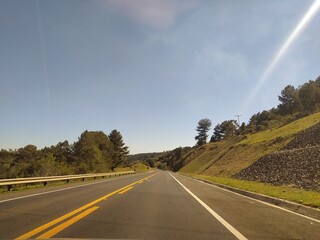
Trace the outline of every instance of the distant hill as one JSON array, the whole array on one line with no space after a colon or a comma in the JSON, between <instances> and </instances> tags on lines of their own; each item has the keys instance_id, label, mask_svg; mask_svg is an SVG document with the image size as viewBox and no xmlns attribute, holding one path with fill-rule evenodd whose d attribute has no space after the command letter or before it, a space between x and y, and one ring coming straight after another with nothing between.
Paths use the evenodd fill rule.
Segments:
<instances>
[{"instance_id":1,"label":"distant hill","mask_svg":"<svg viewBox=\"0 0 320 240\"><path fill-rule=\"evenodd\" d=\"M146 162L150 161L150 159L153 159L158 156L162 154L161 152L154 152L152 153L143 153L135 154L131 154L127 156L127 159L129 163L137 161Z\"/></svg>"}]
</instances>

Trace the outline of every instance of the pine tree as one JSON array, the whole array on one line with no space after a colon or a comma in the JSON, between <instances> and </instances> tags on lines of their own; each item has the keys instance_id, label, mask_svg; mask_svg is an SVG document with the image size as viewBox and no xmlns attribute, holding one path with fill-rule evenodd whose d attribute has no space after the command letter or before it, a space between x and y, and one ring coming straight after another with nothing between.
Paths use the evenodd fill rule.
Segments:
<instances>
[{"instance_id":1,"label":"pine tree","mask_svg":"<svg viewBox=\"0 0 320 240\"><path fill-rule=\"evenodd\" d=\"M281 91L281 95L277 97L281 103L278 107L279 107L280 113L283 115L291 114L292 115L294 111L299 111L299 106L300 104L299 99L298 92L292 85L288 85Z\"/></svg>"},{"instance_id":2,"label":"pine tree","mask_svg":"<svg viewBox=\"0 0 320 240\"><path fill-rule=\"evenodd\" d=\"M213 142L217 141L221 139L232 137L235 134L238 127L236 120L226 120L221 123L216 125L214 129L214 132L211 138L211 142Z\"/></svg>"},{"instance_id":3,"label":"pine tree","mask_svg":"<svg viewBox=\"0 0 320 240\"><path fill-rule=\"evenodd\" d=\"M124 144L122 136L120 132L116 130L114 130L109 134L109 138L113 145L114 154L113 155L112 160L113 164L112 166L112 170L117 167L126 163L127 157L127 156L129 153L128 147Z\"/></svg>"},{"instance_id":4,"label":"pine tree","mask_svg":"<svg viewBox=\"0 0 320 240\"><path fill-rule=\"evenodd\" d=\"M197 146L201 146L205 144L206 144L208 135L207 134L208 130L209 131L212 124L211 120L207 118L203 119L201 119L198 123L198 125L196 129L198 133L198 134L195 138L196 141L197 139Z\"/></svg>"}]
</instances>

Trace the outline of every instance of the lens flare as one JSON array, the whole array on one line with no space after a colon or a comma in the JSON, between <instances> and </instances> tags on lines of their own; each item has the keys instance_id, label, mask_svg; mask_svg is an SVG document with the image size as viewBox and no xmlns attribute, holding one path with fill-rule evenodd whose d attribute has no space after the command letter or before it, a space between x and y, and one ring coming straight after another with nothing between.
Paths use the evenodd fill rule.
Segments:
<instances>
[{"instance_id":1,"label":"lens flare","mask_svg":"<svg viewBox=\"0 0 320 240\"><path fill-rule=\"evenodd\" d=\"M314 16L320 8L320 0L316 0L307 12L294 30L272 60L263 74L252 90L242 106L241 112L245 112L259 92L264 84L268 79L269 76L272 72L281 59L295 39L297 38L304 28L310 21Z\"/></svg>"},{"instance_id":2,"label":"lens flare","mask_svg":"<svg viewBox=\"0 0 320 240\"><path fill-rule=\"evenodd\" d=\"M50 109L50 96L49 79L48 72L47 55L45 43L43 27L42 19L41 14L41 10L39 1L35 1L36 14L37 20L38 25L37 25L39 33L39 43L41 53L42 67L42 71L45 89L46 96L47 100L47 107L49 111Z\"/></svg>"}]
</instances>

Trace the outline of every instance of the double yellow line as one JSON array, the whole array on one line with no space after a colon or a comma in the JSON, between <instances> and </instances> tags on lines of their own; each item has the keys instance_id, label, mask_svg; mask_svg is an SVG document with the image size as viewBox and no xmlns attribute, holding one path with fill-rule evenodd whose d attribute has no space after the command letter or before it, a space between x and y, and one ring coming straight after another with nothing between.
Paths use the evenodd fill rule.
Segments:
<instances>
[{"instance_id":1,"label":"double yellow line","mask_svg":"<svg viewBox=\"0 0 320 240\"><path fill-rule=\"evenodd\" d=\"M135 184L141 183L146 180L156 175L158 173L154 174L139 180L119 189L110 193L91 202L62 216L47 223L35 229L20 236L16 238L17 240L28 239L59 223L73 216L74 217L63 223L53 228L48 231L37 237L37 239L46 239L51 237L55 235L76 222L88 215L100 207L92 206L99 202L104 200L113 195L118 193L122 194L132 189Z\"/></svg>"}]
</instances>

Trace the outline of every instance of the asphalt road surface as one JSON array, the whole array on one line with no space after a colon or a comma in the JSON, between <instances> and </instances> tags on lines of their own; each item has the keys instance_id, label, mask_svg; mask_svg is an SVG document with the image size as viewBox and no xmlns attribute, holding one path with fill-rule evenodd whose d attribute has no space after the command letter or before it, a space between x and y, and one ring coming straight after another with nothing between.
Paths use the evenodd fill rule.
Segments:
<instances>
[{"instance_id":1,"label":"asphalt road surface","mask_svg":"<svg viewBox=\"0 0 320 240\"><path fill-rule=\"evenodd\" d=\"M85 238L108 239L309 239L320 240L320 220L304 217L288 211L262 203L190 178L164 171L151 172L120 177L112 179L65 185L4 194L0 194L0 239L25 239L36 238L40 239L55 238Z\"/></svg>"}]
</instances>

